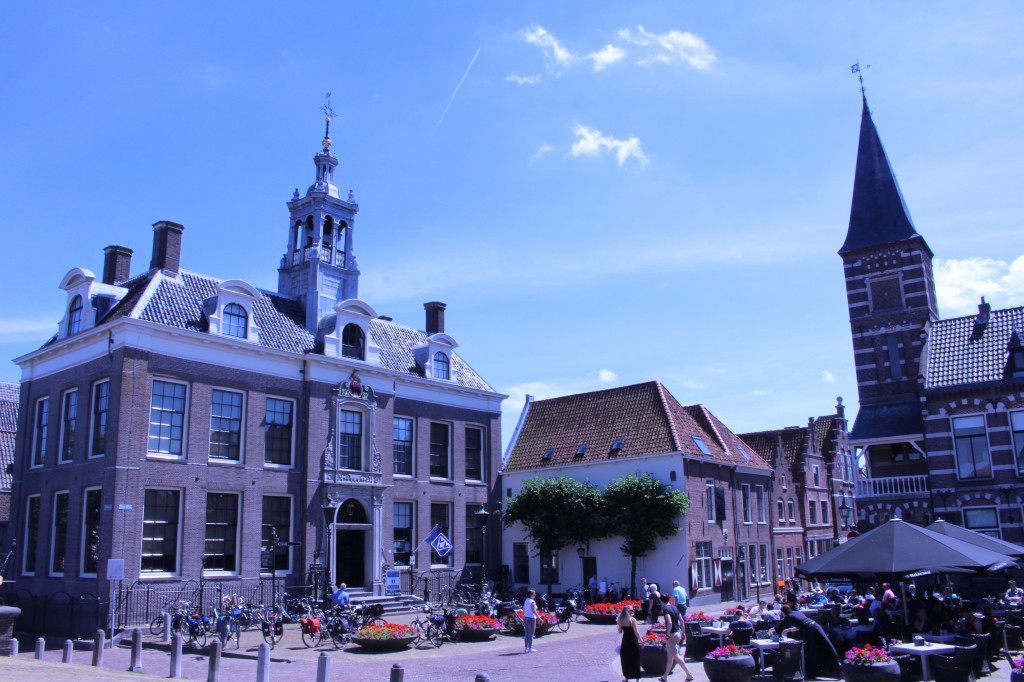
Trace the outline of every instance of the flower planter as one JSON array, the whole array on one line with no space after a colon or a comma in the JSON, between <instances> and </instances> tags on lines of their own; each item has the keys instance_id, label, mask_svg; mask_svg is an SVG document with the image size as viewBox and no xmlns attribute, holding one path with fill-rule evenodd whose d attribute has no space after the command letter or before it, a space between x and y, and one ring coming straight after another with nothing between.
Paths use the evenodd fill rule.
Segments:
<instances>
[{"instance_id":1,"label":"flower planter","mask_svg":"<svg viewBox=\"0 0 1024 682\"><path fill-rule=\"evenodd\" d=\"M1024 682L1024 670L1020 669L1015 669L1010 672L1010 682Z\"/></svg>"},{"instance_id":2,"label":"flower planter","mask_svg":"<svg viewBox=\"0 0 1024 682\"><path fill-rule=\"evenodd\" d=\"M498 631L499 630L492 628L476 629L465 628L461 630L460 640L465 641L486 641L494 638Z\"/></svg>"},{"instance_id":3,"label":"flower planter","mask_svg":"<svg viewBox=\"0 0 1024 682\"><path fill-rule=\"evenodd\" d=\"M645 645L640 648L640 663L641 667L646 673L659 675L663 675L666 669L668 660L668 654L665 645Z\"/></svg>"},{"instance_id":4,"label":"flower planter","mask_svg":"<svg viewBox=\"0 0 1024 682\"><path fill-rule=\"evenodd\" d=\"M881 663L866 664L858 664L843 662L841 666L842 675L844 682L899 682L901 677L900 669L897 661L893 660Z\"/></svg>"},{"instance_id":5,"label":"flower planter","mask_svg":"<svg viewBox=\"0 0 1024 682\"><path fill-rule=\"evenodd\" d=\"M373 650L396 650L406 648L414 642L415 637L401 637L403 638L383 639L371 639L355 638L351 641L361 647Z\"/></svg>"},{"instance_id":6,"label":"flower planter","mask_svg":"<svg viewBox=\"0 0 1024 682\"><path fill-rule=\"evenodd\" d=\"M753 655L748 655L717 658L706 657L703 662L705 672L709 682L751 682L755 669Z\"/></svg>"},{"instance_id":7,"label":"flower planter","mask_svg":"<svg viewBox=\"0 0 1024 682\"><path fill-rule=\"evenodd\" d=\"M616 624L617 614L589 613L585 611L582 615L589 622L599 624Z\"/></svg>"}]
</instances>

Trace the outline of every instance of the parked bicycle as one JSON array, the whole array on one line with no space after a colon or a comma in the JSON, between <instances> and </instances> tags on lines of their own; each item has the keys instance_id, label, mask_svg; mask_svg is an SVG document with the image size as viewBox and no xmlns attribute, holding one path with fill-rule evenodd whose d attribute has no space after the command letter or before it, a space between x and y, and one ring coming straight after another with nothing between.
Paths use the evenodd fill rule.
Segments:
<instances>
[{"instance_id":1,"label":"parked bicycle","mask_svg":"<svg viewBox=\"0 0 1024 682\"><path fill-rule=\"evenodd\" d=\"M425 639L431 643L435 648L440 647L445 641L454 642L458 640L460 634L455 625L457 617L456 611L444 607L441 614L431 613L427 619L428 623L426 628Z\"/></svg>"},{"instance_id":2,"label":"parked bicycle","mask_svg":"<svg viewBox=\"0 0 1024 682\"><path fill-rule=\"evenodd\" d=\"M261 631L264 639L273 649L283 637L283 619L278 609L263 607L259 614Z\"/></svg>"}]
</instances>

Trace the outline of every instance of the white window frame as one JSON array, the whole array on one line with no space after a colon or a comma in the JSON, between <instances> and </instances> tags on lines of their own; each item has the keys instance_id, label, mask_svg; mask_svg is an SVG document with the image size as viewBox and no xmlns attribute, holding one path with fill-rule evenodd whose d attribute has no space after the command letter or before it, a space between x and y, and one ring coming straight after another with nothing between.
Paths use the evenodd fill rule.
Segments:
<instances>
[{"instance_id":1,"label":"white window frame","mask_svg":"<svg viewBox=\"0 0 1024 682\"><path fill-rule=\"evenodd\" d=\"M203 576L234 576L240 574L242 561L241 550L243 499L242 494L237 491L212 489L206 491L204 500L203 539L203 545L201 555L205 564L206 550L207 530L209 523L206 517L209 509L209 495L226 495L233 496L236 500L236 507L234 524L235 528L235 569L210 569L202 568Z\"/></svg>"},{"instance_id":2,"label":"white window frame","mask_svg":"<svg viewBox=\"0 0 1024 682\"><path fill-rule=\"evenodd\" d=\"M808 526L814 526L818 525L818 519L817 508L816 500L810 499L808 502Z\"/></svg>"},{"instance_id":3,"label":"white window frame","mask_svg":"<svg viewBox=\"0 0 1024 682\"><path fill-rule=\"evenodd\" d=\"M812 475L813 485L815 488L820 487L820 467L815 463L812 467Z\"/></svg>"},{"instance_id":4,"label":"white window frame","mask_svg":"<svg viewBox=\"0 0 1024 682\"><path fill-rule=\"evenodd\" d=\"M247 391L226 388L214 385L210 390L210 417L207 443L208 447L207 459L210 464L221 465L244 465L246 448L246 432L248 401ZM214 392L230 393L241 396L241 414L239 422L239 436L238 455L237 459L226 457L217 457L212 454L213 446L212 438L214 433L213 420L216 418L213 413Z\"/></svg>"},{"instance_id":5,"label":"white window frame","mask_svg":"<svg viewBox=\"0 0 1024 682\"><path fill-rule=\"evenodd\" d=\"M785 474L781 474L780 477L780 486L783 490L787 490L788 488L788 484L787 475Z\"/></svg>"},{"instance_id":6,"label":"white window frame","mask_svg":"<svg viewBox=\"0 0 1024 682\"><path fill-rule=\"evenodd\" d=\"M408 479L416 477L416 457L417 431L416 433L417 420L413 417L402 415L393 415L392 424L392 468L393 476ZM409 444L410 452L409 473L399 473L395 471L394 450L394 431L396 423L399 420L408 423L410 437Z\"/></svg>"},{"instance_id":7,"label":"white window frame","mask_svg":"<svg viewBox=\"0 0 1024 682\"><path fill-rule=\"evenodd\" d=\"M42 519L41 494L32 494L25 497L25 511L22 537L25 546L22 552L22 576L35 576L38 571L38 548L41 537L39 523ZM37 505L37 519L34 527L30 525L31 514L30 509L34 499ZM35 568L31 570L27 569L30 555L35 562ZM34 535L34 543L29 541L30 535Z\"/></svg>"},{"instance_id":8,"label":"white window frame","mask_svg":"<svg viewBox=\"0 0 1024 682\"><path fill-rule=\"evenodd\" d=\"M45 464L50 430L50 412L49 408L50 400L48 395L35 399L32 420L32 449L30 455L30 469L42 468ZM45 411L46 421L45 425L40 425L40 414ZM46 433L39 434L44 428Z\"/></svg>"},{"instance_id":9,"label":"white window frame","mask_svg":"<svg viewBox=\"0 0 1024 682\"><path fill-rule=\"evenodd\" d=\"M979 533L1002 539L1001 526L1001 520L999 514L999 506L972 506L972 507L962 507L964 527ZM969 513L975 511L989 511L994 515L996 526L972 526L968 524ZM989 531L995 531L997 535L989 535Z\"/></svg>"},{"instance_id":10,"label":"white window frame","mask_svg":"<svg viewBox=\"0 0 1024 682\"><path fill-rule=\"evenodd\" d=\"M182 555L184 528L183 520L184 508L187 501L184 489L165 486L146 486L143 490L143 514L141 519L142 531L140 538L140 555L139 573L140 579L159 579L171 577L181 576L183 559ZM174 571L145 571L141 569L142 550L145 539L145 493L150 490L160 490L178 492L178 512L176 542L176 559Z\"/></svg>"},{"instance_id":11,"label":"white window frame","mask_svg":"<svg viewBox=\"0 0 1024 682\"><path fill-rule=\"evenodd\" d=\"M741 485L741 496L742 522L745 524L752 524L752 519L753 517L751 509L752 500L751 495L751 488L750 484L745 483Z\"/></svg>"},{"instance_id":12,"label":"white window frame","mask_svg":"<svg viewBox=\"0 0 1024 682\"><path fill-rule=\"evenodd\" d=\"M971 481L989 479L993 478L994 474L992 451L988 430L989 432L986 415L982 414L970 414L951 417L950 422L950 433L953 444L953 451L956 470L958 480L966 480ZM988 467L989 471L988 475L978 475L965 477L961 475L961 455L957 447L957 422L963 423L969 420L980 420L984 433L984 437L985 452L988 462Z\"/></svg>"},{"instance_id":13,"label":"white window frame","mask_svg":"<svg viewBox=\"0 0 1024 682\"><path fill-rule=\"evenodd\" d=\"M787 505L789 520L791 523L795 523L797 521L796 517L795 508L796 506L794 500L791 499L787 500Z\"/></svg>"},{"instance_id":14,"label":"white window frame","mask_svg":"<svg viewBox=\"0 0 1024 682\"><path fill-rule=\"evenodd\" d=\"M88 550L87 523L87 505L90 492L94 491L100 493L100 501L99 512L101 519L98 527L102 527L102 513L103 509L102 500L102 486L91 486L83 489L82 492L80 527L79 575L82 577L97 577L100 560L97 560L97 571L88 571L85 567L86 555Z\"/></svg>"},{"instance_id":15,"label":"white window frame","mask_svg":"<svg viewBox=\"0 0 1024 682\"><path fill-rule=\"evenodd\" d=\"M88 455L89 459L103 457L108 449L110 418L111 413L110 406L111 399L110 388L110 380L107 378L92 383L90 389L89 412L88 451ZM94 437L96 426L96 405L97 393L98 387L102 384L107 384L107 397L106 420L104 438L104 452L98 453L94 452L94 445L95 441ZM148 446L148 431L147 433L147 448Z\"/></svg>"},{"instance_id":16,"label":"white window frame","mask_svg":"<svg viewBox=\"0 0 1024 682\"><path fill-rule=\"evenodd\" d=\"M703 541L695 543L694 560L697 566L698 584L698 589L714 589L713 560L713 549L711 541ZM708 552L706 556L700 554L700 549L707 549Z\"/></svg>"},{"instance_id":17,"label":"white window frame","mask_svg":"<svg viewBox=\"0 0 1024 682\"><path fill-rule=\"evenodd\" d=\"M757 514L757 524L766 524L768 515L766 508L766 504L765 487L762 485L755 485L755 499Z\"/></svg>"},{"instance_id":18,"label":"white window frame","mask_svg":"<svg viewBox=\"0 0 1024 682\"><path fill-rule=\"evenodd\" d=\"M747 562L748 582L751 586L759 583L759 569L758 564L759 558L756 544L748 544L746 547Z\"/></svg>"},{"instance_id":19,"label":"white window frame","mask_svg":"<svg viewBox=\"0 0 1024 682\"><path fill-rule=\"evenodd\" d=\"M479 465L480 473L479 477L474 478L470 478L468 474L468 466L464 468L465 480L472 483L483 483L487 478L487 459L486 455L487 449L486 430L481 426L474 424L465 424L463 430L464 443L463 444L463 449L465 464L469 462L466 436L471 429L479 432L480 436Z\"/></svg>"},{"instance_id":20,"label":"white window frame","mask_svg":"<svg viewBox=\"0 0 1024 682\"><path fill-rule=\"evenodd\" d=\"M57 458L57 464L67 464L73 462L74 458L74 440L72 443L72 452L66 459L64 444L67 421L67 402L68 398L71 394L75 394L75 424L72 430L72 440L77 436L79 417L79 413L78 388L76 387L64 391L61 395L60 406L60 425L58 437Z\"/></svg>"},{"instance_id":21,"label":"white window frame","mask_svg":"<svg viewBox=\"0 0 1024 682\"><path fill-rule=\"evenodd\" d=\"M366 471L367 461L368 415L364 410L351 403L345 403L338 411L336 419L337 436L336 455L337 469L351 471ZM354 414L358 416L359 434L351 434L344 432L345 436L358 435L359 449L358 460L355 467L348 467L349 462L342 463L341 451L342 421L344 414Z\"/></svg>"},{"instance_id":22,"label":"white window frame","mask_svg":"<svg viewBox=\"0 0 1024 682\"><path fill-rule=\"evenodd\" d=\"M786 520L786 511L785 500L782 498L778 498L777 501L778 519L780 523L784 523Z\"/></svg>"},{"instance_id":23,"label":"white window frame","mask_svg":"<svg viewBox=\"0 0 1024 682\"><path fill-rule=\"evenodd\" d=\"M265 436L263 443L264 453L263 464L265 468L272 469L293 469L296 467L295 444L296 440L297 404L295 400L290 398L274 395L266 395L264 402L264 429L269 430L270 426L266 421L266 413L267 402L274 400L290 403L291 407L291 417L289 447L289 463L283 463L271 462L267 461L266 440Z\"/></svg>"},{"instance_id":24,"label":"white window frame","mask_svg":"<svg viewBox=\"0 0 1024 682\"><path fill-rule=\"evenodd\" d=\"M260 498L260 526L261 530L260 535L260 543L262 547L263 507L263 500L268 497L283 498L288 498L289 520L289 539L295 540L296 531L295 514L295 505L294 496L290 494L268 493L263 493ZM277 576L286 576L290 575L294 572L295 558L294 546L288 546L288 568L278 568L273 574ZM261 575L271 575L269 570L264 573L261 567L260 572Z\"/></svg>"},{"instance_id":25,"label":"white window frame","mask_svg":"<svg viewBox=\"0 0 1024 682\"><path fill-rule=\"evenodd\" d=\"M715 478L705 478L705 485L706 491L705 498L707 509L707 521L713 522L716 521L716 503L715 482Z\"/></svg>"},{"instance_id":26,"label":"white window frame","mask_svg":"<svg viewBox=\"0 0 1024 682\"><path fill-rule=\"evenodd\" d=\"M50 577L64 577L67 571L68 555L68 543L71 517L70 498L70 490L62 489L53 492L50 521L49 525L50 531L50 538L47 570ZM55 570L54 566L57 552L57 510L58 500L61 495L66 496L68 513L67 524L64 531L64 570L60 571Z\"/></svg>"},{"instance_id":27,"label":"white window frame","mask_svg":"<svg viewBox=\"0 0 1024 682\"><path fill-rule=\"evenodd\" d=\"M821 522L826 525L830 523L830 517L831 517L829 501L826 499L821 499L820 502L820 506Z\"/></svg>"},{"instance_id":28,"label":"white window frame","mask_svg":"<svg viewBox=\"0 0 1024 682\"><path fill-rule=\"evenodd\" d=\"M162 377L153 377L150 383L150 404L147 411L147 458L178 461L185 460L188 455L189 427L191 406L191 386L188 382ZM182 418L181 454L175 454L149 450L149 429L152 423L153 397L156 382L180 385L185 387L185 392Z\"/></svg>"}]
</instances>

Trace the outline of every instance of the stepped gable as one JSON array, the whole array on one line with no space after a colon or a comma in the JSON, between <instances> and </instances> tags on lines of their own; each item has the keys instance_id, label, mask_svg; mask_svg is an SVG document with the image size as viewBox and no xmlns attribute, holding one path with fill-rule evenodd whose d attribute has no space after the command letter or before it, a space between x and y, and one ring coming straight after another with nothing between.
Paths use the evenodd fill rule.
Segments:
<instances>
[{"instance_id":1,"label":"stepped gable","mask_svg":"<svg viewBox=\"0 0 1024 682\"><path fill-rule=\"evenodd\" d=\"M1008 358L1008 349L1014 330L1024 328L1024 306L990 311L987 322L981 323L977 315L934 321L929 330L926 353L925 388L931 390L967 386L984 382L1003 380Z\"/></svg>"},{"instance_id":2,"label":"stepped gable","mask_svg":"<svg viewBox=\"0 0 1024 682\"><path fill-rule=\"evenodd\" d=\"M0 382L0 490L10 491L12 486L12 474L11 470L14 460L15 442L20 395L20 387L18 383L6 382Z\"/></svg>"}]
</instances>

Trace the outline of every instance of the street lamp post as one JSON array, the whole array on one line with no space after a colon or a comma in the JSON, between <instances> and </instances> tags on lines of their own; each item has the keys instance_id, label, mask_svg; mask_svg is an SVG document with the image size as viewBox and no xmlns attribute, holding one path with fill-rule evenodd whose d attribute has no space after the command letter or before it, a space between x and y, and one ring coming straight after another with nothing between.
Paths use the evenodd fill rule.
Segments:
<instances>
[{"instance_id":1,"label":"street lamp post","mask_svg":"<svg viewBox=\"0 0 1024 682\"><path fill-rule=\"evenodd\" d=\"M481 531L481 564L480 595L482 599L486 590L486 563L487 559L486 546L486 528L489 515L485 505L483 503L475 513L479 520Z\"/></svg>"},{"instance_id":2,"label":"street lamp post","mask_svg":"<svg viewBox=\"0 0 1024 682\"><path fill-rule=\"evenodd\" d=\"M848 498L844 496L841 504L838 510L843 524L843 528L849 528L850 517L853 510L849 503Z\"/></svg>"},{"instance_id":3,"label":"street lamp post","mask_svg":"<svg viewBox=\"0 0 1024 682\"><path fill-rule=\"evenodd\" d=\"M584 573L584 562L585 550L583 546L579 545L576 550L580 561L581 569L581 585L584 591L586 590L586 577Z\"/></svg>"}]
</instances>

